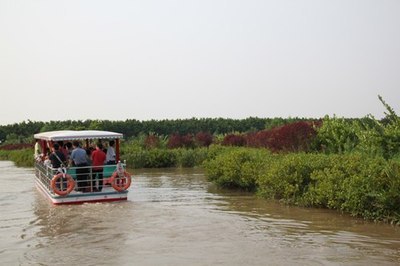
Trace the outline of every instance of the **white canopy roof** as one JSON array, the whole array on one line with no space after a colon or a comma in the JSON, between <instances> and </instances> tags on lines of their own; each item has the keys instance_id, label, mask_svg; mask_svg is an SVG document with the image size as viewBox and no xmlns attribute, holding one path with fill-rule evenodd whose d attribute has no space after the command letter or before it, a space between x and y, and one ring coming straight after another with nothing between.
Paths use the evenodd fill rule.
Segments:
<instances>
[{"instance_id":1,"label":"white canopy roof","mask_svg":"<svg viewBox=\"0 0 400 266\"><path fill-rule=\"evenodd\" d=\"M73 140L96 139L118 139L123 137L123 134L114 132L107 131L91 130L82 130L78 131L70 130L64 130L60 131L55 131L43 132L35 134L34 137L36 139L40 139L50 141L56 141Z\"/></svg>"}]
</instances>

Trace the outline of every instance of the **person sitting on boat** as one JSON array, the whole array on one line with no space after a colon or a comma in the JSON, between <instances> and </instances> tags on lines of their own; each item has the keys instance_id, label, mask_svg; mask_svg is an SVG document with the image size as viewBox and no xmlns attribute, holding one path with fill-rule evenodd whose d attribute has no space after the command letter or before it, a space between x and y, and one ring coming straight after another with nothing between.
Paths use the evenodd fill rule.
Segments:
<instances>
[{"instance_id":1,"label":"person sitting on boat","mask_svg":"<svg viewBox=\"0 0 400 266\"><path fill-rule=\"evenodd\" d=\"M51 162L50 158L49 160L50 152L49 148L46 148L45 152L43 154L42 152L42 157L43 163L44 165L51 168L52 167Z\"/></svg>"},{"instance_id":2,"label":"person sitting on boat","mask_svg":"<svg viewBox=\"0 0 400 266\"><path fill-rule=\"evenodd\" d=\"M51 160L50 160L48 155L44 155L43 158L43 164L47 167L52 168Z\"/></svg>"},{"instance_id":3,"label":"person sitting on boat","mask_svg":"<svg viewBox=\"0 0 400 266\"><path fill-rule=\"evenodd\" d=\"M93 169L92 170L93 175L92 186L95 189L93 190L102 191L103 183L103 166L106 160L106 155L103 151L103 146L100 142L96 145L96 149L92 152L91 156ZM98 188L96 188L96 177L97 175L98 183Z\"/></svg>"},{"instance_id":4,"label":"person sitting on boat","mask_svg":"<svg viewBox=\"0 0 400 266\"><path fill-rule=\"evenodd\" d=\"M106 164L108 165L112 165L116 164L116 154L114 148L115 141L114 140L110 140L112 141L109 141L109 144L106 155Z\"/></svg>"},{"instance_id":5,"label":"person sitting on boat","mask_svg":"<svg viewBox=\"0 0 400 266\"><path fill-rule=\"evenodd\" d=\"M41 161L42 159L43 154L42 153L40 144L38 139L35 140L34 153L34 157L36 161Z\"/></svg>"},{"instance_id":6,"label":"person sitting on boat","mask_svg":"<svg viewBox=\"0 0 400 266\"><path fill-rule=\"evenodd\" d=\"M64 154L60 151L60 147L58 143L55 143L52 148L53 152L50 154L49 158L51 162L52 166L52 168L56 168L57 169L61 167L62 165L64 166L66 160Z\"/></svg>"},{"instance_id":7,"label":"person sitting on boat","mask_svg":"<svg viewBox=\"0 0 400 266\"><path fill-rule=\"evenodd\" d=\"M82 192L87 191L88 187L88 181L89 171L86 152L83 148L80 147L80 143L77 141L73 141L72 146L73 144L73 149L71 153L70 159L70 163L76 167L77 167L76 171L77 177L77 190Z\"/></svg>"}]
</instances>

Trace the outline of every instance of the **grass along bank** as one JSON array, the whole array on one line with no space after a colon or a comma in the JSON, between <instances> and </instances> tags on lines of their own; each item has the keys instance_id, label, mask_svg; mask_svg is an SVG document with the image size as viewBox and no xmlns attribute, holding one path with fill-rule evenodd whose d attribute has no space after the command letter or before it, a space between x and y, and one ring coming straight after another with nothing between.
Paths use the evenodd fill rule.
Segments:
<instances>
[{"instance_id":1,"label":"grass along bank","mask_svg":"<svg viewBox=\"0 0 400 266\"><path fill-rule=\"evenodd\" d=\"M265 198L279 200L289 204L310 207L319 207L333 209L345 212L355 216L373 220L400 224L400 162L392 160L387 160L381 157L371 157L358 154L351 154L337 155L296 153L282 154L272 154L266 150L245 148L224 148L214 157L210 156L204 165L206 173L210 180L223 187L238 188L253 191Z\"/></svg>"},{"instance_id":2,"label":"grass along bank","mask_svg":"<svg viewBox=\"0 0 400 266\"><path fill-rule=\"evenodd\" d=\"M0 160L8 160L12 161L19 167L34 167L33 149L29 148L28 149L8 150L0 150Z\"/></svg>"}]
</instances>

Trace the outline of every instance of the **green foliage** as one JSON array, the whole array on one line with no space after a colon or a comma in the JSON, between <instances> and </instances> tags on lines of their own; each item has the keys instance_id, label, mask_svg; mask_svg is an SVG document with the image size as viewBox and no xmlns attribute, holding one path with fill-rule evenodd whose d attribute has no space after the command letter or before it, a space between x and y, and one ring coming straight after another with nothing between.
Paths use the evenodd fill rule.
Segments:
<instances>
[{"instance_id":1,"label":"green foliage","mask_svg":"<svg viewBox=\"0 0 400 266\"><path fill-rule=\"evenodd\" d=\"M384 128L380 122L375 119L371 116L368 116L363 119L359 121L355 121L352 125L356 133L358 141L358 145L353 149L367 155L372 156L384 156L385 153L383 149L384 133Z\"/></svg>"},{"instance_id":2,"label":"green foliage","mask_svg":"<svg viewBox=\"0 0 400 266\"><path fill-rule=\"evenodd\" d=\"M29 143L33 143L34 141L33 136L29 136L25 137L21 135L18 135L14 133L11 133L7 135L3 144L14 144Z\"/></svg>"},{"instance_id":3,"label":"green foliage","mask_svg":"<svg viewBox=\"0 0 400 266\"><path fill-rule=\"evenodd\" d=\"M207 158L209 149L205 148L188 149L184 148L177 149L155 148L150 149L142 147L140 143L131 141L121 146L121 159L126 160L128 168L154 168L177 167L192 167L201 166L204 160Z\"/></svg>"},{"instance_id":4,"label":"green foliage","mask_svg":"<svg viewBox=\"0 0 400 266\"><path fill-rule=\"evenodd\" d=\"M393 158L399 155L400 151L400 119L391 107L379 96L380 100L387 110L385 118L381 121L377 120L371 114L361 119L347 119L335 117L331 118L327 116L324 118L322 126L318 129L317 140L317 149L329 154L334 153L342 154L346 153L359 152L371 156L383 157L387 159Z\"/></svg>"},{"instance_id":5,"label":"green foliage","mask_svg":"<svg viewBox=\"0 0 400 266\"><path fill-rule=\"evenodd\" d=\"M303 206L324 207L346 212L353 215L375 220L382 220L400 223L400 162L396 160L387 160L382 157L372 157L356 153L340 155L294 153L288 154L271 154L263 150L257 150L246 148L226 148L209 158L204 165L209 179L221 186L255 190L263 197L280 200L289 203Z\"/></svg>"},{"instance_id":6,"label":"green foliage","mask_svg":"<svg viewBox=\"0 0 400 266\"><path fill-rule=\"evenodd\" d=\"M0 150L0 160L11 160L9 159L10 155L10 151L4 150Z\"/></svg>"},{"instance_id":7,"label":"green foliage","mask_svg":"<svg viewBox=\"0 0 400 266\"><path fill-rule=\"evenodd\" d=\"M325 116L323 120L323 124L318 130L317 141L322 151L328 153L338 153L340 154L353 151L355 147L358 143L357 135L353 126L352 125L352 121L347 119L334 117Z\"/></svg>"},{"instance_id":8,"label":"green foliage","mask_svg":"<svg viewBox=\"0 0 400 266\"><path fill-rule=\"evenodd\" d=\"M127 161L127 166L131 168L154 168L173 167L177 165L176 154L171 150L157 148L151 149L147 149L143 147L140 143L136 142L130 142L121 146L121 158Z\"/></svg>"},{"instance_id":9,"label":"green foliage","mask_svg":"<svg viewBox=\"0 0 400 266\"><path fill-rule=\"evenodd\" d=\"M190 149L183 148L179 149L175 149L174 151L176 155L177 159L177 166L182 167L192 167L201 166L204 161L206 160L208 153L208 149L206 148L202 148Z\"/></svg>"},{"instance_id":10,"label":"green foliage","mask_svg":"<svg viewBox=\"0 0 400 266\"><path fill-rule=\"evenodd\" d=\"M314 143L306 146L322 153L316 154L297 153L273 154L265 149L226 147L220 146L226 134L251 132L255 137L257 131L268 129L305 119L293 118L286 119L278 118L269 119L251 118L238 120L217 118L137 121L133 120L119 121L97 120L34 122L30 121L12 125L0 126L0 141L4 141L8 144L25 143L32 143L32 137L34 133L46 131L72 129L92 129L114 131L123 133L126 139L121 145L121 159L126 160L129 168L180 167L193 167L203 165L210 180L223 187L238 188L253 191L266 198L277 199L291 204L329 208L346 212L369 219L390 221L400 223L400 119L392 108L379 95L379 99L387 110L385 119L379 120L370 115L360 119L349 119L325 116L321 127L317 128L317 136ZM177 148L172 150L166 149L169 135L193 136L199 132L209 132L213 139L213 144L207 148ZM0 151L0 159L13 161L19 166L33 166L32 149L24 150Z\"/></svg>"},{"instance_id":11,"label":"green foliage","mask_svg":"<svg viewBox=\"0 0 400 266\"><path fill-rule=\"evenodd\" d=\"M204 164L208 178L223 187L238 188L249 190L255 190L256 186L256 178L263 170L263 169L267 164L268 160L272 155L266 150L243 148L238 148L226 147L228 148L219 149L217 154L212 155Z\"/></svg>"},{"instance_id":12,"label":"green foliage","mask_svg":"<svg viewBox=\"0 0 400 266\"><path fill-rule=\"evenodd\" d=\"M17 166L22 167L33 167L34 164L33 151L32 149L24 149L20 150L14 150L10 151L4 150L0 150L0 160L9 160L14 162Z\"/></svg>"},{"instance_id":13,"label":"green foliage","mask_svg":"<svg viewBox=\"0 0 400 266\"><path fill-rule=\"evenodd\" d=\"M369 168L369 165L363 162L370 163L369 159L375 162L377 159L372 158L355 154L349 155L335 155L325 156L327 160L323 168L316 169L311 173L310 177L312 181L312 184L304 197L303 205L324 207L346 211L352 211L344 206L349 203L349 194L354 191L355 188L349 185L350 180L355 179L365 174L370 175L366 168Z\"/></svg>"},{"instance_id":14,"label":"green foliage","mask_svg":"<svg viewBox=\"0 0 400 266\"><path fill-rule=\"evenodd\" d=\"M0 144L2 144L6 139L7 134L6 133L4 129L2 128L0 128Z\"/></svg>"},{"instance_id":15,"label":"green foliage","mask_svg":"<svg viewBox=\"0 0 400 266\"><path fill-rule=\"evenodd\" d=\"M187 119L165 120L156 120L140 121L133 119L128 119L124 121L96 120L69 120L63 121L33 122L31 121L2 126L0 126L0 141L4 141L9 134L15 134L21 138L32 137L35 133L48 131L61 130L76 130L91 129L113 131L123 133L126 138L136 137L141 134L148 135L152 133L159 136L167 136L176 133L181 135L194 134L201 132L209 132L212 134L224 134L236 131L243 132L257 130L262 130L269 121L274 121L275 119L251 117L244 119L203 118L199 119L195 118Z\"/></svg>"},{"instance_id":16,"label":"green foliage","mask_svg":"<svg viewBox=\"0 0 400 266\"><path fill-rule=\"evenodd\" d=\"M165 149L159 149L158 148L154 149L148 150L146 164L143 166L146 168L156 168L175 167L177 164L177 160L176 155L173 151Z\"/></svg>"},{"instance_id":17,"label":"green foliage","mask_svg":"<svg viewBox=\"0 0 400 266\"><path fill-rule=\"evenodd\" d=\"M20 140L25 141L26 138L31 138L35 133L58 130L82 130L87 129L112 131L119 132L124 134L125 139L135 138L141 135L147 135L152 134L158 136L168 136L172 134L177 134L184 135L191 134L195 135L200 132L208 132L212 135L225 134L235 132L251 132L273 127L277 125L283 125L292 122L306 120L299 118L266 118L250 117L245 119L213 118L199 118L168 120L154 120L140 121L133 119L128 119L124 121L96 120L70 120L60 121L38 122L30 121L0 126L0 141L4 142L9 134L15 134Z\"/></svg>"},{"instance_id":18,"label":"green foliage","mask_svg":"<svg viewBox=\"0 0 400 266\"><path fill-rule=\"evenodd\" d=\"M143 168L146 166L148 159L148 151L143 148L139 146L130 145L130 146L125 145L121 147L121 159L126 161L128 169L129 168Z\"/></svg>"},{"instance_id":19,"label":"green foliage","mask_svg":"<svg viewBox=\"0 0 400 266\"><path fill-rule=\"evenodd\" d=\"M301 121L307 121L312 120L314 119L298 118L299 117L291 118L283 118L277 117L275 118L267 119L265 123L265 124L264 128L268 130L285 125Z\"/></svg>"},{"instance_id":20,"label":"green foliage","mask_svg":"<svg viewBox=\"0 0 400 266\"><path fill-rule=\"evenodd\" d=\"M400 122L400 118L399 117L394 110L390 105L386 103L381 95L378 95L378 97L381 102L385 107L387 111L388 112L384 112L386 117L385 116L385 120L389 121L389 123L399 124L398 123Z\"/></svg>"},{"instance_id":21,"label":"green foliage","mask_svg":"<svg viewBox=\"0 0 400 266\"><path fill-rule=\"evenodd\" d=\"M265 197L283 200L286 202L294 204L301 204L302 197L307 191L311 182L311 173L317 169L323 169L327 163L327 157L316 154L308 154L300 153L296 154L292 153L293 154L282 155L284 154L278 155L271 162L266 171L257 178L257 182L259 189L259 194Z\"/></svg>"},{"instance_id":22,"label":"green foliage","mask_svg":"<svg viewBox=\"0 0 400 266\"><path fill-rule=\"evenodd\" d=\"M370 219L382 219L391 220L395 219L400 222L400 209L398 203L400 203L400 188L399 184L400 180L399 171L399 164L387 162L382 158L363 158L359 162L360 165L358 173L353 173L345 180L343 185L345 189L343 192L345 200L341 207L342 210L349 212L354 215L361 216Z\"/></svg>"}]
</instances>

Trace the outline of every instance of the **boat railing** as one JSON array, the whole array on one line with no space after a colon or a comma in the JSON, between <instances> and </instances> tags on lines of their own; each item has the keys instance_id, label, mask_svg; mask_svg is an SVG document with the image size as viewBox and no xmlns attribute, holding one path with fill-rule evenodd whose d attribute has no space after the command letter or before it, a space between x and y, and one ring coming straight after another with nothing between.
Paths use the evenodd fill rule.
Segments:
<instances>
[{"instance_id":1,"label":"boat railing","mask_svg":"<svg viewBox=\"0 0 400 266\"><path fill-rule=\"evenodd\" d=\"M75 191L88 192L97 192L99 188L101 188L109 185L110 179L112 175L113 175L117 168L117 164L110 165L94 166L86 166L78 167L74 166L62 168L54 168L39 161L40 162L35 162L35 166L36 176L41 183L51 192L51 181L56 174L62 173L65 168L64 173L70 175L74 179L75 183ZM122 163L123 170L126 168L126 164ZM100 178L99 174L102 174L102 178Z\"/></svg>"}]
</instances>

